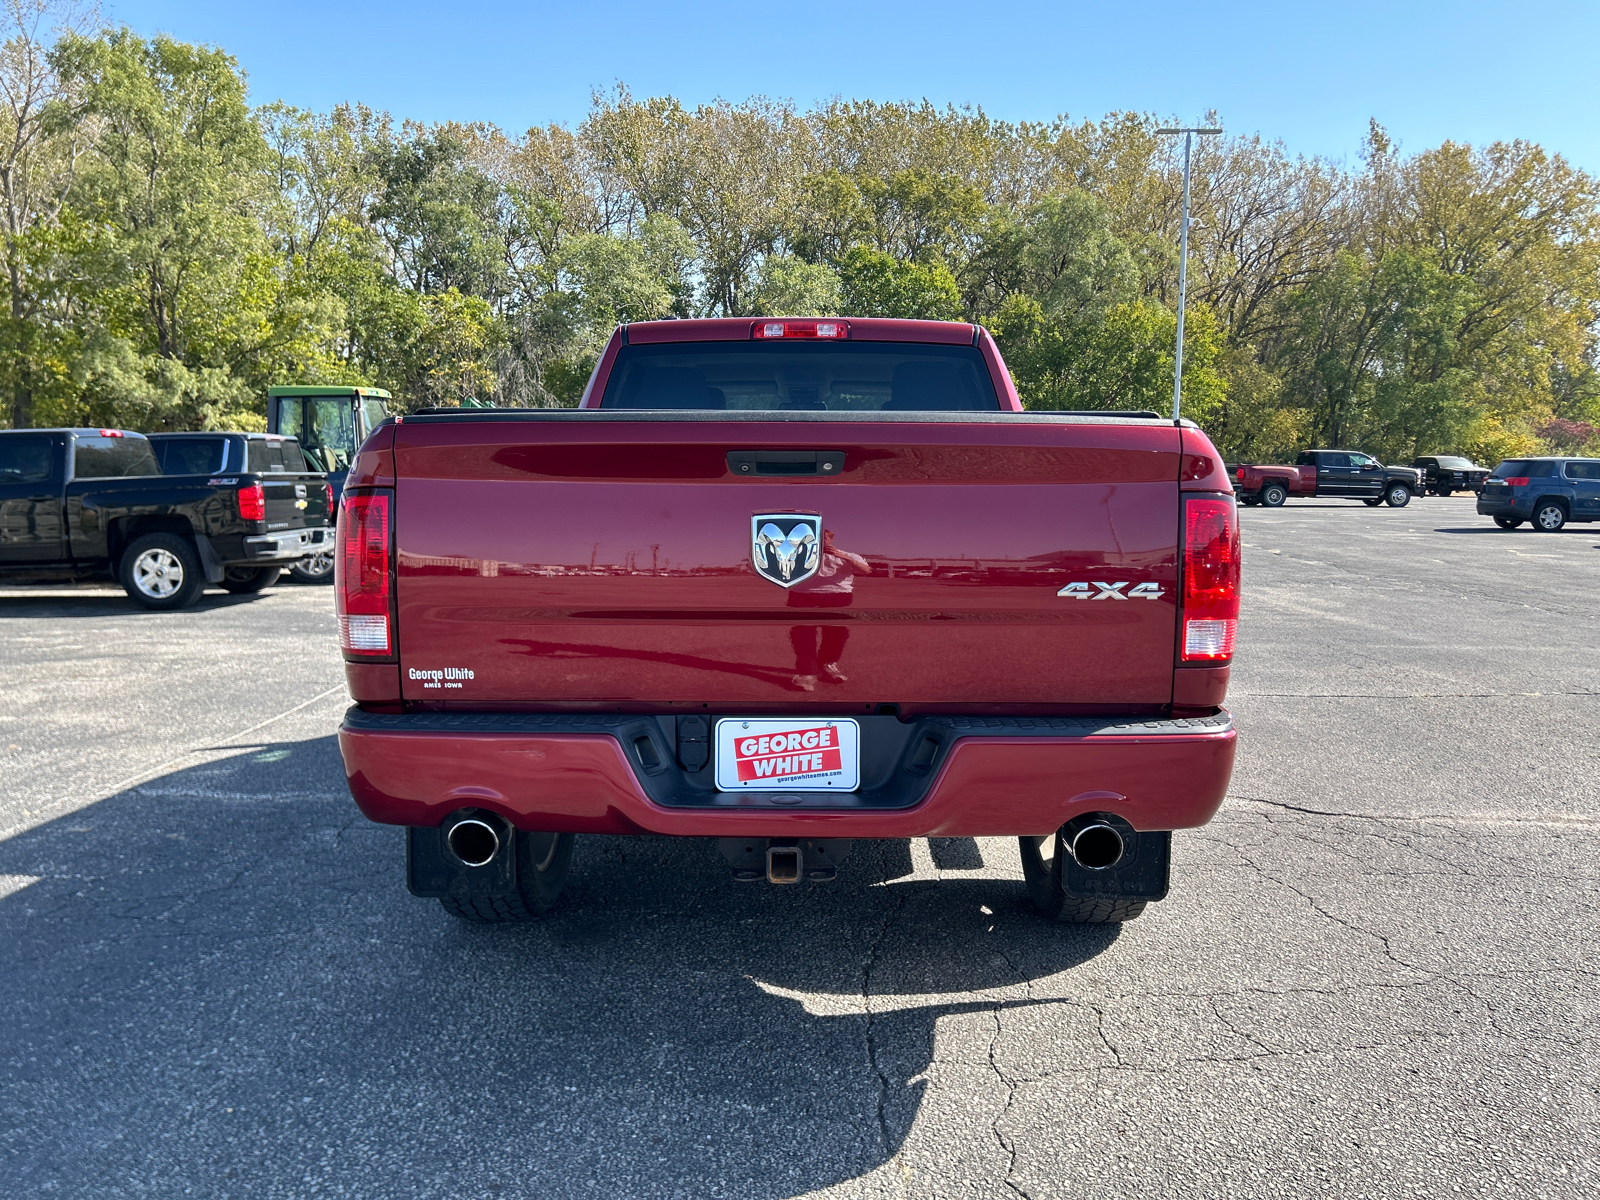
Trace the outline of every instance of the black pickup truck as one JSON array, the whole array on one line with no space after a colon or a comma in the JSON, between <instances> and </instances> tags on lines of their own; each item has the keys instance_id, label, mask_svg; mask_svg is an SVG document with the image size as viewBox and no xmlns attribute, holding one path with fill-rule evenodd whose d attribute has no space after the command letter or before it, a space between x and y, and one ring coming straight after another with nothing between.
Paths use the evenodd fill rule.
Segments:
<instances>
[{"instance_id":1,"label":"black pickup truck","mask_svg":"<svg viewBox=\"0 0 1600 1200\"><path fill-rule=\"evenodd\" d=\"M333 555L332 509L342 477L336 479L312 465L311 458L295 437L264 433L226 432L154 433L148 436L164 475L201 474L210 475L242 469L262 479L269 507L277 500L306 499L314 493L326 497L329 509L327 527L309 529L310 549L305 557L284 565L291 577L302 583L332 584L334 566ZM276 516L269 516L269 532L277 531Z\"/></svg>"},{"instance_id":2,"label":"black pickup truck","mask_svg":"<svg viewBox=\"0 0 1600 1200\"><path fill-rule=\"evenodd\" d=\"M177 609L193 601L209 582L235 592L255 592L275 581L282 568L318 550L330 535L326 479L317 474L266 469L231 448L229 458L197 459L190 465L207 469L164 475L151 441L139 433L106 429L0 430L0 578L61 579L116 578L135 602L149 609Z\"/></svg>"},{"instance_id":3,"label":"black pickup truck","mask_svg":"<svg viewBox=\"0 0 1600 1200\"><path fill-rule=\"evenodd\" d=\"M1471 460L1458 456L1440 455L1415 457L1410 465L1422 472L1424 489L1428 492L1443 497L1448 497L1458 490L1481 493L1491 469L1474 464Z\"/></svg>"}]
</instances>

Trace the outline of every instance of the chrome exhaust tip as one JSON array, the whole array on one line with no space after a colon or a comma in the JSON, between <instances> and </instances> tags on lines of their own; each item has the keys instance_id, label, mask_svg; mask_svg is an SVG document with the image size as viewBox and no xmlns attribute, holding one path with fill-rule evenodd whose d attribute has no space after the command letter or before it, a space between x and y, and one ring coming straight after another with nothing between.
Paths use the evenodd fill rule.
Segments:
<instances>
[{"instance_id":1,"label":"chrome exhaust tip","mask_svg":"<svg viewBox=\"0 0 1600 1200\"><path fill-rule=\"evenodd\" d=\"M1098 871L1112 868L1122 860L1126 847L1122 834L1111 825L1100 821L1091 821L1071 833L1069 849L1076 863L1085 869Z\"/></svg>"},{"instance_id":2,"label":"chrome exhaust tip","mask_svg":"<svg viewBox=\"0 0 1600 1200\"><path fill-rule=\"evenodd\" d=\"M451 852L467 867L483 867L493 861L499 851L501 843L500 833L489 823L477 818L466 818L453 825L446 835L446 842Z\"/></svg>"}]
</instances>

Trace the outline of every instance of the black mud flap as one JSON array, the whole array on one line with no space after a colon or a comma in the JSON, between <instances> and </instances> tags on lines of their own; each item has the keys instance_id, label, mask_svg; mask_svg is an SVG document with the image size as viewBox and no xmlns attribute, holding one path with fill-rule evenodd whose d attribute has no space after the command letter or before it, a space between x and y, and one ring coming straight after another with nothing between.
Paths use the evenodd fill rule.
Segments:
<instances>
[{"instance_id":1,"label":"black mud flap","mask_svg":"<svg viewBox=\"0 0 1600 1200\"><path fill-rule=\"evenodd\" d=\"M516 855L513 851L514 835L510 824L497 815L480 810L463 810L439 827L407 827L406 832L406 883L411 895L423 898L432 898L503 895L516 890ZM490 862L477 868L465 865L448 850L446 835L451 825L465 817L473 817L493 824L502 837L500 850Z\"/></svg>"},{"instance_id":2,"label":"black mud flap","mask_svg":"<svg viewBox=\"0 0 1600 1200\"><path fill-rule=\"evenodd\" d=\"M1124 849L1122 857L1113 867L1096 870L1080 866L1062 844L1058 844L1057 853L1060 865L1062 891L1070 896L1155 901L1165 899L1169 890L1171 833L1166 831L1138 833L1125 819L1113 814L1094 814L1094 821L1112 826L1123 837Z\"/></svg>"}]
</instances>

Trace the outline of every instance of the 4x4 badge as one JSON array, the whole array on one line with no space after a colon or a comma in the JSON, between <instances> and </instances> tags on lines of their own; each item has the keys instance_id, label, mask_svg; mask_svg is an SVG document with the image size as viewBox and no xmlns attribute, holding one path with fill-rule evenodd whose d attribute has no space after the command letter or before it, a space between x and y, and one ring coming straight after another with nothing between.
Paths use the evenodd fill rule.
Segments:
<instances>
[{"instance_id":1,"label":"4x4 badge","mask_svg":"<svg viewBox=\"0 0 1600 1200\"><path fill-rule=\"evenodd\" d=\"M1085 600L1123 600L1135 598L1157 600L1165 593L1160 585L1153 582L1140 583L1124 595L1122 589L1129 587L1129 581L1109 582L1071 582L1057 592L1058 597ZM1099 590L1094 594L1089 593L1091 586Z\"/></svg>"},{"instance_id":2,"label":"4x4 badge","mask_svg":"<svg viewBox=\"0 0 1600 1200\"><path fill-rule=\"evenodd\" d=\"M752 540L751 558L758 575L787 589L809 578L817 572L821 556L821 515L773 513L752 516Z\"/></svg>"}]
</instances>

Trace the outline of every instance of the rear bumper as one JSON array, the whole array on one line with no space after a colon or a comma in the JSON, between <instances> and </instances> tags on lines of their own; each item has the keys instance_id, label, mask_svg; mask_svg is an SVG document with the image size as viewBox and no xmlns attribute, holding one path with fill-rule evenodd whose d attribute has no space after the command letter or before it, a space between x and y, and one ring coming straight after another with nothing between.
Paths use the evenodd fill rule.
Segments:
<instances>
[{"instance_id":1,"label":"rear bumper","mask_svg":"<svg viewBox=\"0 0 1600 1200\"><path fill-rule=\"evenodd\" d=\"M1525 519L1531 517L1534 498L1530 495L1516 495L1503 492L1491 493L1480 492L1476 501L1476 512L1481 515L1519 516Z\"/></svg>"},{"instance_id":2,"label":"rear bumper","mask_svg":"<svg viewBox=\"0 0 1600 1200\"><path fill-rule=\"evenodd\" d=\"M245 555L251 562L297 560L325 550L331 550L333 545L333 529L325 527L284 531L245 538L243 543Z\"/></svg>"},{"instance_id":3,"label":"rear bumper","mask_svg":"<svg viewBox=\"0 0 1600 1200\"><path fill-rule=\"evenodd\" d=\"M1237 738L1228 713L1190 719L939 718L923 725L945 741L929 776L880 793L911 797L908 803L876 801L865 792L860 797L701 793L688 803L642 774L624 749L642 718L476 713L374 714L351 708L338 735L351 792L361 812L376 822L418 827L435 826L460 807L490 808L524 830L677 836L864 837L1044 835L1082 812L1116 812L1140 832L1201 826L1215 814L1227 790Z\"/></svg>"}]
</instances>

